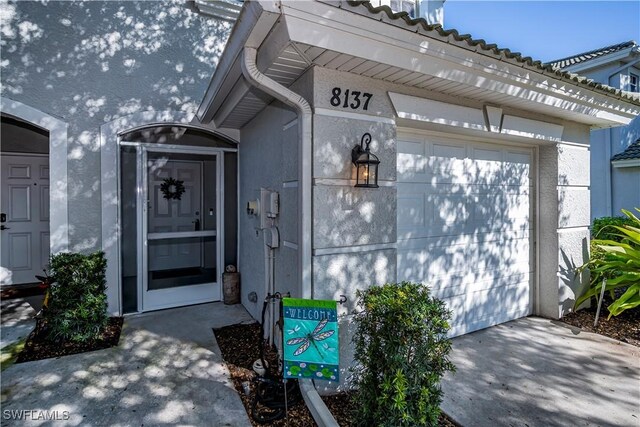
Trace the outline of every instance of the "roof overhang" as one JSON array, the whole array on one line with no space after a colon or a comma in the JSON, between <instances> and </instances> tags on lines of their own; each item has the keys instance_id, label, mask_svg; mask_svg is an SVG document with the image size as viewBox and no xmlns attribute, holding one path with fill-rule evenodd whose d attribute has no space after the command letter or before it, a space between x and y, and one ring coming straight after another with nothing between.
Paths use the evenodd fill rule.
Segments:
<instances>
[{"instance_id":1,"label":"roof overhang","mask_svg":"<svg viewBox=\"0 0 640 427\"><path fill-rule=\"evenodd\" d=\"M612 63L617 61L624 62L631 60L639 53L638 46L632 46L628 48L592 59L562 68L565 71L575 73L583 73L588 70Z\"/></svg>"},{"instance_id":2,"label":"roof overhang","mask_svg":"<svg viewBox=\"0 0 640 427\"><path fill-rule=\"evenodd\" d=\"M237 17L242 7L242 3L236 0L195 0L194 5L201 13L226 20L235 20Z\"/></svg>"},{"instance_id":3,"label":"roof overhang","mask_svg":"<svg viewBox=\"0 0 640 427\"><path fill-rule=\"evenodd\" d=\"M373 16L365 7L352 6L345 2L295 1L254 1L245 3L221 60L198 111L198 118L203 122L214 122L217 127L240 128L273 100L251 87L243 78L240 63L244 45L258 48L258 69L287 88L310 67L315 65L403 85L482 102L491 105L529 111L589 125L596 129L629 124L640 112L640 105L558 78L555 74L533 69L506 57L493 57L451 37L426 36L419 31L411 31L382 13Z\"/></svg>"}]
</instances>

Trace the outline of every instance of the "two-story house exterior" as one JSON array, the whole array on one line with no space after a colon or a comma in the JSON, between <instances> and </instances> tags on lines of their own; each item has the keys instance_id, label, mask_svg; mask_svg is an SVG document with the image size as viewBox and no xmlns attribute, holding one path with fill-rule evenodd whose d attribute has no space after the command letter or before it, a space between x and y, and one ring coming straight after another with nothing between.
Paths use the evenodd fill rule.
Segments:
<instances>
[{"instance_id":1,"label":"two-story house exterior","mask_svg":"<svg viewBox=\"0 0 640 427\"><path fill-rule=\"evenodd\" d=\"M623 127L591 131L591 155L590 170L591 176L591 218L621 215L621 209L632 210L636 207L640 207L640 154L638 148L640 144L640 118L636 118L631 124ZM550 62L551 66L561 70L582 75L596 81L637 95L640 91L640 45L632 40L625 42L597 49Z\"/></svg>"},{"instance_id":2,"label":"two-story house exterior","mask_svg":"<svg viewBox=\"0 0 640 427\"><path fill-rule=\"evenodd\" d=\"M242 304L258 320L266 294L278 292L298 297L331 300L346 294L348 303L340 306L341 369L347 369L351 360L349 335L356 290L379 284L406 280L425 284L453 310L452 334L459 335L534 313L555 319L569 311L585 283L572 272L583 263L589 238L589 173L580 166L589 162L590 129L628 125L640 112L640 100L625 92L553 69L537 61L441 26L442 14L420 1L427 20L392 11L385 2L331 1L245 1L237 18L229 21L234 2L133 1L23 2L2 3L2 43L3 187L2 282L24 283L43 266L50 252L103 250L106 254L109 310L118 315L221 300L222 273L229 263L237 266L242 276ZM351 156L355 147L368 148L380 160L374 182L365 187Z\"/></svg>"}]
</instances>

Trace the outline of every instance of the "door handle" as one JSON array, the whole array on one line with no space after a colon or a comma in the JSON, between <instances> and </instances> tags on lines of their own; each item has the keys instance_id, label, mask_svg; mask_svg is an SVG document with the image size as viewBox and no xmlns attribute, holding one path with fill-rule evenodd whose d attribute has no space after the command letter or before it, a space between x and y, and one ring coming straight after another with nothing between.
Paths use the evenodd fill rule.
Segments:
<instances>
[{"instance_id":1,"label":"door handle","mask_svg":"<svg viewBox=\"0 0 640 427\"><path fill-rule=\"evenodd\" d=\"M9 227L7 227L3 225L1 225L0 228L0 230L6 230L11 228Z\"/></svg>"},{"instance_id":2,"label":"door handle","mask_svg":"<svg viewBox=\"0 0 640 427\"><path fill-rule=\"evenodd\" d=\"M196 231L200 231L200 219L194 219L196 220L191 222L195 224L194 228L195 230Z\"/></svg>"}]
</instances>

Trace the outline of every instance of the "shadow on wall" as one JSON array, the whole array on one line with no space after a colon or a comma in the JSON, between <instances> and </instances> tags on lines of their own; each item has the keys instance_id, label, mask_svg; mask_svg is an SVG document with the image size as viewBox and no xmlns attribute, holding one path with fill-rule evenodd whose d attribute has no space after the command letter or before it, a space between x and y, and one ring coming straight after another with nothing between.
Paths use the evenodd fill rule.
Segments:
<instances>
[{"instance_id":1,"label":"shadow on wall","mask_svg":"<svg viewBox=\"0 0 640 427\"><path fill-rule=\"evenodd\" d=\"M535 256L533 244L535 216L533 192L535 180L531 152L508 148L486 147L426 140L425 152L433 155L403 154L398 155L399 179L403 183L398 198L399 222L398 279L420 282L431 286L436 296L445 300L453 312L452 327L456 335L484 326L528 314L532 300L531 287L535 264ZM417 144L406 143L408 153L414 152Z\"/></svg>"},{"instance_id":2,"label":"shadow on wall","mask_svg":"<svg viewBox=\"0 0 640 427\"><path fill-rule=\"evenodd\" d=\"M69 123L68 143L69 213L71 250L88 251L99 248L100 208L100 149L99 126L117 118L144 111L179 111L193 116L225 45L232 23L207 17L197 12L191 2L175 1L131 2L91 1L70 1L62 2L34 1L2 4L1 43L2 95L56 116Z\"/></svg>"},{"instance_id":3,"label":"shadow on wall","mask_svg":"<svg viewBox=\"0 0 640 427\"><path fill-rule=\"evenodd\" d=\"M630 124L618 130L621 136L618 142L619 146L615 148L614 154L623 151L630 145L637 140L640 139L640 117L636 117Z\"/></svg>"},{"instance_id":4,"label":"shadow on wall","mask_svg":"<svg viewBox=\"0 0 640 427\"><path fill-rule=\"evenodd\" d=\"M346 120L332 117L318 116L314 119L314 144L314 177L319 178L350 180L348 185L314 187L314 248L338 248L363 245L394 244L397 235L396 202L396 187L384 184L396 181L396 131L394 125L358 120ZM355 292L375 284L381 284L395 280L396 258L394 249L314 256L314 274L317 285L313 296L338 300L343 293L350 299L340 310L341 315L355 310ZM355 169L351 162L351 149L360 142L365 131L372 135L370 151L380 158L379 175L380 188L355 188Z\"/></svg>"}]
</instances>

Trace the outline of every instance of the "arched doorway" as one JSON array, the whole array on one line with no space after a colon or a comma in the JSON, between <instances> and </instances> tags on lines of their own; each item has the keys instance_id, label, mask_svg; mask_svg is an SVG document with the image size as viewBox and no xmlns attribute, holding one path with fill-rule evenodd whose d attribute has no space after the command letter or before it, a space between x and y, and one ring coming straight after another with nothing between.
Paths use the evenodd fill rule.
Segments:
<instances>
[{"instance_id":1,"label":"arched doorway","mask_svg":"<svg viewBox=\"0 0 640 427\"><path fill-rule=\"evenodd\" d=\"M119 187L120 261L121 311L125 313L145 311L220 300L222 272L226 264L236 264L237 244L237 144L230 139L197 126L181 124L153 124L126 131L119 135Z\"/></svg>"},{"instance_id":2,"label":"arched doorway","mask_svg":"<svg viewBox=\"0 0 640 427\"><path fill-rule=\"evenodd\" d=\"M2 269L2 285L22 285L36 282L35 275L41 274L48 264L50 253L50 200L49 153L49 131L22 120L3 114L0 117L0 133L2 137L1 157L0 200L1 211L0 222L2 236L0 254Z\"/></svg>"},{"instance_id":3,"label":"arched doorway","mask_svg":"<svg viewBox=\"0 0 640 427\"><path fill-rule=\"evenodd\" d=\"M5 161L16 160L16 156L33 154L45 163L35 164L18 160L18 164L28 166L14 168L3 164L3 169L8 175L2 178L3 195L12 195L8 187L10 180L18 185L12 196L21 197L23 202L29 201L29 207L22 205L22 210L14 208L15 212L9 212L8 206L2 206L5 220L2 240L5 244L16 243L13 248L6 247L1 249L0 284L3 285L29 282L34 280L34 271L40 273L42 267L47 264L49 255L68 249L67 180L67 124L59 119L20 102L0 96L0 110L5 127L2 131L2 157ZM25 231L20 229L27 218L38 220L37 230ZM17 228L9 224L12 214L16 215ZM24 187L28 181L33 190L26 191ZM12 240L9 236L9 232L17 234L17 238ZM37 196L38 206L30 199ZM9 178L15 171L15 178ZM25 180L22 184L18 180Z\"/></svg>"}]
</instances>

